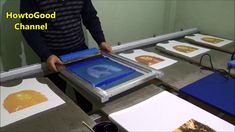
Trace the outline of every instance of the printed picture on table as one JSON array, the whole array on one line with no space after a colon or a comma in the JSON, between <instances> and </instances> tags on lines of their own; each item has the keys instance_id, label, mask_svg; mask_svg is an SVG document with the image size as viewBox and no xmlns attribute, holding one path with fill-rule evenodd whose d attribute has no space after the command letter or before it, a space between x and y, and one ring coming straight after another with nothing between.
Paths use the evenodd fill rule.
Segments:
<instances>
[{"instance_id":1,"label":"printed picture on table","mask_svg":"<svg viewBox=\"0 0 235 132\"><path fill-rule=\"evenodd\" d=\"M184 124L178 128L173 131L175 132L216 132L216 131L208 126L201 123L193 119L192 119L188 121Z\"/></svg>"},{"instance_id":2,"label":"printed picture on table","mask_svg":"<svg viewBox=\"0 0 235 132\"><path fill-rule=\"evenodd\" d=\"M177 62L177 61L160 55L153 52L148 52L141 49L135 49L134 51L133 49L133 53L120 53L119 55L132 60L142 64L144 64L150 67L158 70L174 64Z\"/></svg>"},{"instance_id":3,"label":"printed picture on table","mask_svg":"<svg viewBox=\"0 0 235 132\"><path fill-rule=\"evenodd\" d=\"M150 66L158 63L163 61L165 60L154 56L146 55L142 55L140 56L135 57L135 59L136 61L147 65Z\"/></svg>"},{"instance_id":4,"label":"printed picture on table","mask_svg":"<svg viewBox=\"0 0 235 132\"><path fill-rule=\"evenodd\" d=\"M206 35L202 34L192 34L194 35L186 36L185 37L185 38L192 41L199 42L203 44L206 44L217 47L221 47L228 44L232 43L234 41L226 39L217 37L215 36Z\"/></svg>"},{"instance_id":5,"label":"printed picture on table","mask_svg":"<svg viewBox=\"0 0 235 132\"><path fill-rule=\"evenodd\" d=\"M164 49L175 53L178 54L188 57L194 57L201 54L205 53L209 51L209 49L202 47L198 46L188 43L187 43L173 40L169 40L171 41L168 41L168 43L158 43L157 46L160 47L164 48Z\"/></svg>"},{"instance_id":6,"label":"printed picture on table","mask_svg":"<svg viewBox=\"0 0 235 132\"><path fill-rule=\"evenodd\" d=\"M209 43L216 44L217 44L224 41L224 40L216 38L210 37L203 37L202 40Z\"/></svg>"},{"instance_id":7,"label":"printed picture on table","mask_svg":"<svg viewBox=\"0 0 235 132\"><path fill-rule=\"evenodd\" d=\"M31 78L29 79L23 79L21 83L14 86L8 87L0 86L0 105L1 103L0 112L0 127L2 127L10 124L15 122L29 117L34 115L48 110L63 104L65 103L58 95L53 92L47 84L40 83L36 78Z\"/></svg>"},{"instance_id":8,"label":"printed picture on table","mask_svg":"<svg viewBox=\"0 0 235 132\"><path fill-rule=\"evenodd\" d=\"M186 53L190 53L195 51L199 49L197 48L185 45L177 45L172 47L174 48L174 49L180 52Z\"/></svg>"},{"instance_id":9,"label":"printed picture on table","mask_svg":"<svg viewBox=\"0 0 235 132\"><path fill-rule=\"evenodd\" d=\"M4 101L3 105L6 110L10 113L12 113L35 105L48 101L48 98L44 95L39 92L32 90L24 90L22 91L16 92L9 95L4 99Z\"/></svg>"}]
</instances>

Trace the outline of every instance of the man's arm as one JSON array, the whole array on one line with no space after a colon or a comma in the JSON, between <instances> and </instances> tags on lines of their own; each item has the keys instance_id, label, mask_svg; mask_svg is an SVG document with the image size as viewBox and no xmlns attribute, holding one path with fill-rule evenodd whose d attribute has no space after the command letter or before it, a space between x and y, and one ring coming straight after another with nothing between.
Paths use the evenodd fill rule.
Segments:
<instances>
[{"instance_id":1,"label":"man's arm","mask_svg":"<svg viewBox=\"0 0 235 132\"><path fill-rule=\"evenodd\" d=\"M83 23L85 26L89 31L94 39L97 43L99 45L103 42L105 42L105 39L103 31L101 25L100 21L97 15L97 12L92 3L91 0L84 0L84 7L81 14L82 15Z\"/></svg>"},{"instance_id":2,"label":"man's arm","mask_svg":"<svg viewBox=\"0 0 235 132\"><path fill-rule=\"evenodd\" d=\"M43 61L46 61L48 57L52 55L52 54L49 50L46 45L46 43L42 37L41 36L39 31L27 30L29 31L23 30L22 29L22 33L27 42L30 46ZM38 11L38 7L37 7L35 2L33 1L35 0L21 0L20 7L20 12L23 13L33 13ZM21 19L21 22L25 25L32 25L39 24L41 25L42 23L40 19L37 20L33 19Z\"/></svg>"},{"instance_id":3,"label":"man's arm","mask_svg":"<svg viewBox=\"0 0 235 132\"><path fill-rule=\"evenodd\" d=\"M47 62L48 68L52 71L57 72L56 64L63 64L58 57L52 54L47 47L43 37L41 36L40 32L31 30L28 31L22 30L22 33L27 42L30 46L42 60ZM20 12L23 13L32 13L37 12L38 7L37 7L35 2L33 1L35 0L21 0L20 8ZM29 19L21 19L21 21L22 23L27 25L36 24L42 24L41 20Z\"/></svg>"}]
</instances>

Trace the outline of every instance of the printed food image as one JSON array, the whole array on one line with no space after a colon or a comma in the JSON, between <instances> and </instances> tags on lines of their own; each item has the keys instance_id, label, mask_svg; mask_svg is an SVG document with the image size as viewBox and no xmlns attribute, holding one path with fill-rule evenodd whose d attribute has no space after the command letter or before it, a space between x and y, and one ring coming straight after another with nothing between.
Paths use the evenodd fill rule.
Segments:
<instances>
[{"instance_id":1,"label":"printed food image","mask_svg":"<svg viewBox=\"0 0 235 132\"><path fill-rule=\"evenodd\" d=\"M173 47L175 50L185 53L190 53L194 51L198 50L198 48L196 48L184 45L177 45Z\"/></svg>"},{"instance_id":2,"label":"printed food image","mask_svg":"<svg viewBox=\"0 0 235 132\"><path fill-rule=\"evenodd\" d=\"M98 79L101 78L109 76L114 73L116 72L120 72L122 70L117 67L111 65L99 64L100 65L95 65L91 67L90 66L87 70L87 73L91 76Z\"/></svg>"},{"instance_id":3,"label":"printed food image","mask_svg":"<svg viewBox=\"0 0 235 132\"><path fill-rule=\"evenodd\" d=\"M142 56L135 57L135 60L138 62L145 64L149 66L160 62L165 61L163 59L152 56L146 55L140 55Z\"/></svg>"},{"instance_id":4,"label":"printed food image","mask_svg":"<svg viewBox=\"0 0 235 132\"><path fill-rule=\"evenodd\" d=\"M224 41L224 40L216 38L208 37L203 37L202 40L209 43L216 44L217 44Z\"/></svg>"},{"instance_id":5,"label":"printed food image","mask_svg":"<svg viewBox=\"0 0 235 132\"><path fill-rule=\"evenodd\" d=\"M216 132L216 131L208 126L201 123L193 119L192 119L188 121L184 124L178 128L173 131L175 132Z\"/></svg>"},{"instance_id":6,"label":"printed food image","mask_svg":"<svg viewBox=\"0 0 235 132\"><path fill-rule=\"evenodd\" d=\"M39 104L48 100L44 95L39 92L32 90L25 90L21 91L14 93L11 94L6 97L3 104L4 108L10 113L11 113L24 109L28 107L35 106L33 105Z\"/></svg>"}]
</instances>

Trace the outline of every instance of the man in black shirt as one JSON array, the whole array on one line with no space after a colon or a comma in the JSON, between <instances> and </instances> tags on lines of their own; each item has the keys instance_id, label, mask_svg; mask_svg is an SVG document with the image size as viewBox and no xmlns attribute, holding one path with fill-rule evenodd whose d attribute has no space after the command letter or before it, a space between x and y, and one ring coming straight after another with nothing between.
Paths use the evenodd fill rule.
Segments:
<instances>
[{"instance_id":1,"label":"man in black shirt","mask_svg":"<svg viewBox=\"0 0 235 132\"><path fill-rule=\"evenodd\" d=\"M48 66L52 71L57 71L55 64L63 64L58 57L60 55L76 51L87 49L85 42L84 34L82 28L82 22L91 34L94 39L102 50L106 50L110 52L112 51L111 46L106 42L96 10L92 4L91 0L21 0L21 13L33 13L37 12L47 14L45 13L50 13L56 12L56 19L21 19L22 24L29 25L35 24L42 25L47 22L49 29L40 31L27 31L23 30L22 33L28 43L41 59L43 61L47 61Z\"/></svg>"},{"instance_id":2,"label":"man in black shirt","mask_svg":"<svg viewBox=\"0 0 235 132\"><path fill-rule=\"evenodd\" d=\"M91 0L21 0L21 7L20 9L21 13L33 13L37 12L46 14L47 13L51 14L56 11L56 19L21 19L22 24L27 25L42 25L46 23L48 24L48 30L34 30L28 31L22 30L23 35L30 46L37 54L41 59L42 61L46 61L50 70L57 72L56 64L63 64L58 57L58 56L72 52L86 49L89 48L85 45L85 41L84 34L82 28L82 22L90 33L101 49L106 51L111 52L112 50L111 46L106 42L96 10L92 4ZM66 83L56 74L48 76L63 92L65 92ZM77 93L77 98L79 99L78 104L84 111L89 111L92 109L88 106L89 102Z\"/></svg>"}]
</instances>

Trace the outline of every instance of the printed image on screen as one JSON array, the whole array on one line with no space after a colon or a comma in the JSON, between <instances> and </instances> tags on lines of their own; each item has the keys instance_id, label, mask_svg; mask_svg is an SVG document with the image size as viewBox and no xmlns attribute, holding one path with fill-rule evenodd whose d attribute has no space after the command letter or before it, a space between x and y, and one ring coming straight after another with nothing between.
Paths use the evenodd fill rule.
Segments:
<instances>
[{"instance_id":1,"label":"printed image on screen","mask_svg":"<svg viewBox=\"0 0 235 132\"><path fill-rule=\"evenodd\" d=\"M101 87L118 80L131 74L135 72L135 70L131 68L125 66L109 59L107 58L102 57L98 58L93 58L93 59L82 62L78 62L68 66L66 66L70 71L74 73L81 78L96 87Z\"/></svg>"},{"instance_id":2,"label":"printed image on screen","mask_svg":"<svg viewBox=\"0 0 235 132\"><path fill-rule=\"evenodd\" d=\"M87 69L87 73L91 76L98 79L101 78L109 76L113 73L115 72L119 72L123 71L119 68L111 65L99 64L98 65L92 66Z\"/></svg>"},{"instance_id":3,"label":"printed image on screen","mask_svg":"<svg viewBox=\"0 0 235 132\"><path fill-rule=\"evenodd\" d=\"M48 100L44 95L39 92L32 90L24 90L22 91L18 91L20 92L13 93L7 96L4 100L4 101L3 105L6 110L10 113L11 113L30 107L39 104Z\"/></svg>"}]
</instances>

